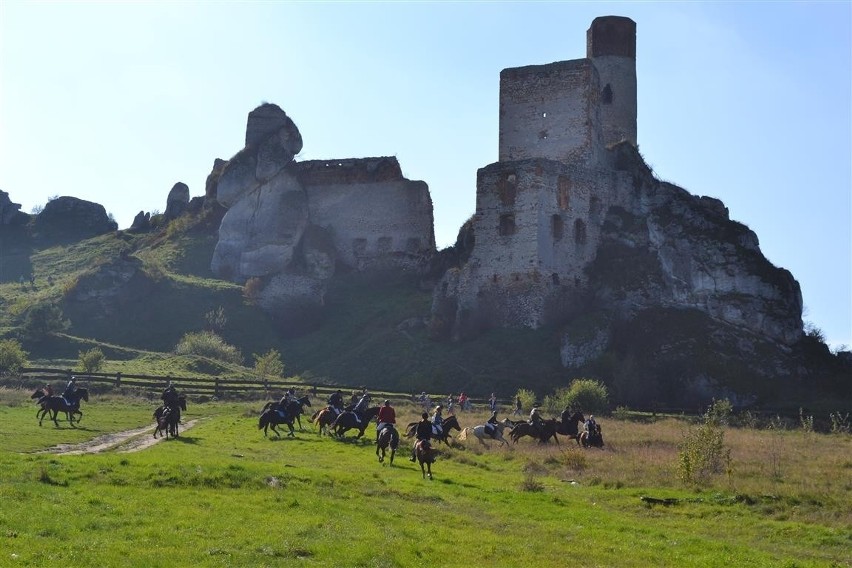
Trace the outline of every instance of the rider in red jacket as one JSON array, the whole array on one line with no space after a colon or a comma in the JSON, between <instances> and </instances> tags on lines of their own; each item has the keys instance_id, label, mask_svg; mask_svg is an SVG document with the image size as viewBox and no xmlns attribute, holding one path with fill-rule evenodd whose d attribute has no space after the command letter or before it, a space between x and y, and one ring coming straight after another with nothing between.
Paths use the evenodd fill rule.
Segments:
<instances>
[{"instance_id":1,"label":"rider in red jacket","mask_svg":"<svg viewBox=\"0 0 852 568\"><path fill-rule=\"evenodd\" d=\"M377 441L381 430L390 425L391 426L395 424L395 410L390 404L389 400L385 399L383 405L379 409L377 417L377 422L376 433Z\"/></svg>"}]
</instances>

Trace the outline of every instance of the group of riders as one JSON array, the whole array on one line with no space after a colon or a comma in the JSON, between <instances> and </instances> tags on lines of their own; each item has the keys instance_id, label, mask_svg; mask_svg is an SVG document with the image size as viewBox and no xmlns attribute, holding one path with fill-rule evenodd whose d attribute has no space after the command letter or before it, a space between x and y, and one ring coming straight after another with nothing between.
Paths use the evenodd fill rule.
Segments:
<instances>
[{"instance_id":1,"label":"group of riders","mask_svg":"<svg viewBox=\"0 0 852 568\"><path fill-rule=\"evenodd\" d=\"M61 396L69 410L79 410L80 401L78 396L75 396L77 389L77 378L73 375L66 385ZM50 384L46 384L42 392L44 393L40 399L36 401L37 404L41 404L47 399L53 396L53 389Z\"/></svg>"},{"instance_id":2,"label":"group of riders","mask_svg":"<svg viewBox=\"0 0 852 568\"><path fill-rule=\"evenodd\" d=\"M343 392L339 389L327 398L328 408L338 416L345 411L351 411L359 423L363 420L364 413L370 404L371 396L365 387L361 393L353 392L349 406L344 405ZM432 438L439 438L443 436L443 405L439 404L434 408L431 418L428 412L423 411L414 431L415 439L428 447ZM395 428L396 420L395 410L387 398L377 412L376 440L385 428ZM170 380L161 395L164 409L176 414L178 424L180 419L179 392ZM77 389L77 378L72 376L65 387L62 396L70 408L79 408L79 400L74 395ZM291 402L298 401L294 388L289 388L274 408L282 417L286 417L287 407ZM496 405L490 404L491 414L484 426L484 433L494 439L498 433L498 423ZM545 424L538 407L533 407L529 415L528 423L539 433L544 431ZM584 434L590 438L600 436L600 427L595 420L594 415L590 415L584 424ZM567 423L571 415L570 407L566 407L560 417L563 423ZM46 396L52 396L52 388L48 384L45 389ZM411 461L415 461L414 449L412 449Z\"/></svg>"}]
</instances>

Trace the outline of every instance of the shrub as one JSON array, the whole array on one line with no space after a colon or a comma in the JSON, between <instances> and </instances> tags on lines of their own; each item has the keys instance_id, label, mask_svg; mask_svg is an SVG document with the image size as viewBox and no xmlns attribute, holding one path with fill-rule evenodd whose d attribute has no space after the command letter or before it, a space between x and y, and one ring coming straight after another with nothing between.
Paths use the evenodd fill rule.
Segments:
<instances>
[{"instance_id":1,"label":"shrub","mask_svg":"<svg viewBox=\"0 0 852 568\"><path fill-rule=\"evenodd\" d=\"M81 369L86 372L97 372L102 368L105 361L105 356L101 349L97 347L95 347L85 352L80 351L78 355L79 359L78 360Z\"/></svg>"},{"instance_id":2,"label":"shrub","mask_svg":"<svg viewBox=\"0 0 852 568\"><path fill-rule=\"evenodd\" d=\"M5 375L18 375L26 364L28 354L23 349L19 341L11 339L0 340L0 376Z\"/></svg>"},{"instance_id":3,"label":"shrub","mask_svg":"<svg viewBox=\"0 0 852 568\"><path fill-rule=\"evenodd\" d=\"M528 413L533 407L536 401L536 396L534 392L530 390L526 389L519 389L516 393L515 398L512 405L514 409L514 402L519 396L522 404L522 412L525 411Z\"/></svg>"},{"instance_id":4,"label":"shrub","mask_svg":"<svg viewBox=\"0 0 852 568\"><path fill-rule=\"evenodd\" d=\"M549 395L545 397L543 406L545 411L552 414L558 414L566 407L576 408L585 413L596 414L594 413L605 414L608 409L608 392L606 386L594 379L574 379L567 389L557 389L554 395Z\"/></svg>"},{"instance_id":5,"label":"shrub","mask_svg":"<svg viewBox=\"0 0 852 568\"><path fill-rule=\"evenodd\" d=\"M264 287L263 282L259 277L251 277L244 283L243 294L249 304L254 304L259 298Z\"/></svg>"},{"instance_id":6,"label":"shrub","mask_svg":"<svg viewBox=\"0 0 852 568\"><path fill-rule=\"evenodd\" d=\"M265 355L252 354L255 360L255 373L261 380L265 380L269 378L278 378L282 376L284 371L284 365L281 360L280 353L274 349L270 349Z\"/></svg>"},{"instance_id":7,"label":"shrub","mask_svg":"<svg viewBox=\"0 0 852 568\"><path fill-rule=\"evenodd\" d=\"M205 315L206 329L219 334L223 331L227 322L227 318L223 307L219 305L219 307L206 313Z\"/></svg>"},{"instance_id":8,"label":"shrub","mask_svg":"<svg viewBox=\"0 0 852 568\"><path fill-rule=\"evenodd\" d=\"M730 449L725 447L721 416L727 416L730 411L730 403L726 401L714 401L703 417L703 423L690 429L685 435L679 447L678 468L679 477L684 483L697 484L705 484L711 476L730 468L731 459L730 454Z\"/></svg>"},{"instance_id":9,"label":"shrub","mask_svg":"<svg viewBox=\"0 0 852 568\"><path fill-rule=\"evenodd\" d=\"M239 350L235 347L226 343L221 337L214 333L209 331L203 331L201 332L190 332L185 334L176 346L175 351L178 355L193 355L205 357L233 364L242 364L243 358Z\"/></svg>"},{"instance_id":10,"label":"shrub","mask_svg":"<svg viewBox=\"0 0 852 568\"><path fill-rule=\"evenodd\" d=\"M803 408L800 407L799 412L799 418L801 426L803 431L808 432L814 432L814 420L813 415L805 415Z\"/></svg>"},{"instance_id":11,"label":"shrub","mask_svg":"<svg viewBox=\"0 0 852 568\"><path fill-rule=\"evenodd\" d=\"M844 414L839 411L837 412L831 412L829 416L831 421L831 433L850 433L850 413L848 412Z\"/></svg>"}]
</instances>

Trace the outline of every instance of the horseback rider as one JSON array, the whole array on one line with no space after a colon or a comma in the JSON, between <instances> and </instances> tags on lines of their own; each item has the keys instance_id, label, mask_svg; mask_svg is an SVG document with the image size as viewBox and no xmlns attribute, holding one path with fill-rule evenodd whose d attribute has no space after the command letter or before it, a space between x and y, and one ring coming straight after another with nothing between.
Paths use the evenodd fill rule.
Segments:
<instances>
[{"instance_id":1,"label":"horseback rider","mask_svg":"<svg viewBox=\"0 0 852 568\"><path fill-rule=\"evenodd\" d=\"M415 434L415 437L417 441L412 448L412 454L410 458L412 462L416 461L416 452L417 442L421 443L427 450L430 446L430 440L432 436L432 424L426 411L421 414L421 421L417 423Z\"/></svg>"},{"instance_id":2,"label":"horseback rider","mask_svg":"<svg viewBox=\"0 0 852 568\"><path fill-rule=\"evenodd\" d=\"M543 420L540 415L538 407L533 407L530 413L529 420L529 424L534 428L536 432L541 432L543 425Z\"/></svg>"},{"instance_id":3,"label":"horseback rider","mask_svg":"<svg viewBox=\"0 0 852 568\"><path fill-rule=\"evenodd\" d=\"M496 425L499 423L497 419L497 412L498 411L494 410L489 418L484 425L484 433L489 436L493 438L496 432Z\"/></svg>"},{"instance_id":4,"label":"horseback rider","mask_svg":"<svg viewBox=\"0 0 852 568\"><path fill-rule=\"evenodd\" d=\"M76 376L72 376L68 382L63 392L62 396L68 406L69 407L75 409L79 408L79 402L74 395L77 389L76 383L77 379Z\"/></svg>"},{"instance_id":5,"label":"horseback rider","mask_svg":"<svg viewBox=\"0 0 852 568\"><path fill-rule=\"evenodd\" d=\"M443 433L443 423L442 412L443 406L439 404L436 407L433 414L432 421L434 436L438 438L442 437Z\"/></svg>"},{"instance_id":6,"label":"horseback rider","mask_svg":"<svg viewBox=\"0 0 852 568\"><path fill-rule=\"evenodd\" d=\"M393 428L395 421L395 409L390 405L390 401L386 399L378 411L376 433L376 439L377 441L382 430L387 427Z\"/></svg>"},{"instance_id":7,"label":"horseback rider","mask_svg":"<svg viewBox=\"0 0 852 568\"><path fill-rule=\"evenodd\" d=\"M584 425L584 429L587 434L587 438L591 438L597 434L597 430L598 426L595 420L593 415L590 415L588 419Z\"/></svg>"},{"instance_id":8,"label":"horseback rider","mask_svg":"<svg viewBox=\"0 0 852 568\"><path fill-rule=\"evenodd\" d=\"M343 397L342 392L339 388L336 392L331 394L328 399L328 404L330 409L337 415L341 414L343 411Z\"/></svg>"},{"instance_id":9,"label":"horseback rider","mask_svg":"<svg viewBox=\"0 0 852 568\"><path fill-rule=\"evenodd\" d=\"M356 404L352 411L355 415L357 422L360 423L361 421L361 417L366 410L370 402L371 398L366 388L364 388L363 392L360 398Z\"/></svg>"},{"instance_id":10,"label":"horseback rider","mask_svg":"<svg viewBox=\"0 0 852 568\"><path fill-rule=\"evenodd\" d=\"M164 411L168 409L172 412L177 412L178 423L180 420L179 394L175 386L172 381L168 381L167 385L161 396L163 403Z\"/></svg>"}]
</instances>

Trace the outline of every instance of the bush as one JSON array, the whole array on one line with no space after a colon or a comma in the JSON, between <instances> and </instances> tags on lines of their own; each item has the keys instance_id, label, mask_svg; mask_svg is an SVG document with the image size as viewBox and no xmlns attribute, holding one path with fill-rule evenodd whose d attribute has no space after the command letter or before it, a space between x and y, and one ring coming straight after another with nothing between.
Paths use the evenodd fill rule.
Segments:
<instances>
[{"instance_id":1,"label":"bush","mask_svg":"<svg viewBox=\"0 0 852 568\"><path fill-rule=\"evenodd\" d=\"M243 295L249 304L253 305L257 302L264 287L263 281L257 277L251 277L245 283L243 289Z\"/></svg>"},{"instance_id":2,"label":"bush","mask_svg":"<svg viewBox=\"0 0 852 568\"><path fill-rule=\"evenodd\" d=\"M210 311L205 314L206 329L215 333L220 334L224 329L227 322L227 317L223 307L221 305L215 309Z\"/></svg>"},{"instance_id":3,"label":"bush","mask_svg":"<svg viewBox=\"0 0 852 568\"><path fill-rule=\"evenodd\" d=\"M105 361L105 356L101 349L96 347L85 352L80 351L78 355L79 359L78 360L80 367L84 372L97 372L102 368Z\"/></svg>"},{"instance_id":4,"label":"bush","mask_svg":"<svg viewBox=\"0 0 852 568\"><path fill-rule=\"evenodd\" d=\"M690 429L684 436L679 448L678 469L679 477L685 483L698 484L706 483L711 476L730 468L731 459L730 450L724 446L724 433L720 416L727 416L725 403L727 403L727 413L730 413L730 404L727 400L721 401L714 401L703 417L703 423Z\"/></svg>"},{"instance_id":5,"label":"bush","mask_svg":"<svg viewBox=\"0 0 852 568\"><path fill-rule=\"evenodd\" d=\"M0 376L7 375L19 375L22 369L27 363L27 359L28 353L24 351L19 341L12 339L0 340Z\"/></svg>"},{"instance_id":6,"label":"bush","mask_svg":"<svg viewBox=\"0 0 852 568\"><path fill-rule=\"evenodd\" d=\"M588 379L574 379L568 388L557 389L554 395L549 395L545 397L543 406L545 411L551 414L559 414L566 407L574 408L589 414L606 414L609 408L607 387L596 380Z\"/></svg>"},{"instance_id":7,"label":"bush","mask_svg":"<svg viewBox=\"0 0 852 568\"><path fill-rule=\"evenodd\" d=\"M266 380L269 378L278 378L282 377L284 370L284 365L281 360L280 353L274 349L270 349L265 355L252 354L255 360L255 365L254 370L259 379Z\"/></svg>"},{"instance_id":8,"label":"bush","mask_svg":"<svg viewBox=\"0 0 852 568\"><path fill-rule=\"evenodd\" d=\"M241 365L243 361L242 355L237 348L226 343L221 337L214 333L209 331L204 331L200 332L190 332L185 334L176 346L175 351L178 355L195 355L234 364Z\"/></svg>"},{"instance_id":9,"label":"bush","mask_svg":"<svg viewBox=\"0 0 852 568\"><path fill-rule=\"evenodd\" d=\"M526 411L527 415L535 405L536 400L536 396L534 392L530 390L526 389L519 389L516 394L512 402L513 410L515 407L515 402L519 396L522 404L522 412Z\"/></svg>"}]
</instances>

